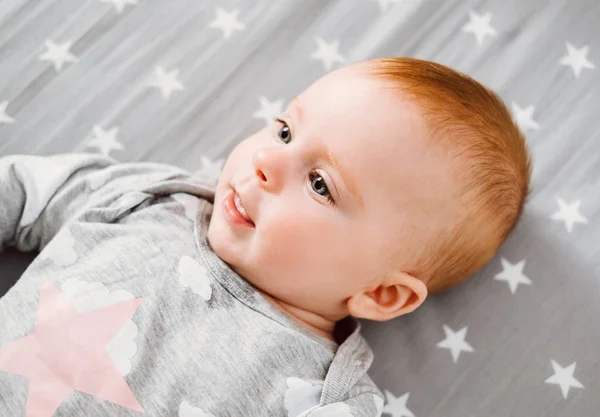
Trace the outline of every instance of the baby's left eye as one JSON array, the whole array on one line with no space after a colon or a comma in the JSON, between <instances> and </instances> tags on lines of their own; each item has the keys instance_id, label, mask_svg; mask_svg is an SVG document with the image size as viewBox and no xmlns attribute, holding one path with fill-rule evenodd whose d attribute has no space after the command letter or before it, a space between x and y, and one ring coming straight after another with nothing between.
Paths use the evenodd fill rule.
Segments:
<instances>
[{"instance_id":1,"label":"baby's left eye","mask_svg":"<svg viewBox=\"0 0 600 417\"><path fill-rule=\"evenodd\" d=\"M318 194L325 197L330 204L334 204L334 199L329 191L325 181L322 176L318 174L315 170L311 170L309 174L309 178L311 182L311 188ZM316 184L317 184L318 191L314 186ZM321 190L325 194L321 194Z\"/></svg>"},{"instance_id":2,"label":"baby's left eye","mask_svg":"<svg viewBox=\"0 0 600 417\"><path fill-rule=\"evenodd\" d=\"M283 143L289 143L289 139L287 142L286 139L290 138L291 141L291 132L286 122L278 118L274 118L273 120L278 123L281 123L283 126L278 132L277 136L285 142ZM284 138L280 136L279 137L279 133L283 131L284 132L285 132L284 136L287 136Z\"/></svg>"}]
</instances>

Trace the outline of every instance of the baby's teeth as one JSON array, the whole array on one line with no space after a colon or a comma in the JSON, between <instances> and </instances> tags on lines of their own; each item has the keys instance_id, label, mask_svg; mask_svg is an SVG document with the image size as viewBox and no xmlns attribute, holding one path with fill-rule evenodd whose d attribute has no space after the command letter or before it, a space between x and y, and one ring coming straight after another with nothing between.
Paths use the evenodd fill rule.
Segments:
<instances>
[{"instance_id":1,"label":"baby's teeth","mask_svg":"<svg viewBox=\"0 0 600 417\"><path fill-rule=\"evenodd\" d=\"M237 194L234 197L234 202L238 210L242 215L247 216L247 214L241 203Z\"/></svg>"}]
</instances>

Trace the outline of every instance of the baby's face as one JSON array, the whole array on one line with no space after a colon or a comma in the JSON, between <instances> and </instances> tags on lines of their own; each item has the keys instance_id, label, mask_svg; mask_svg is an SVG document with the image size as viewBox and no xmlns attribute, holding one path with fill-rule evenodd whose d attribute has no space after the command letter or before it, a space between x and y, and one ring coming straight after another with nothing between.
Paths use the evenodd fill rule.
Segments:
<instances>
[{"instance_id":1,"label":"baby's face","mask_svg":"<svg viewBox=\"0 0 600 417\"><path fill-rule=\"evenodd\" d=\"M400 250L408 257L424 239L424 232L437 226L448 200L449 182L448 163L444 155L426 147L425 127L415 106L403 100L400 93L382 89L375 81L359 74L350 66L323 76L290 103L281 118L285 123L274 123L241 142L229 155L218 182L208 236L212 248L231 268L257 288L286 303L331 318L344 314L345 300L360 291L375 289L385 277L390 265L386 260L390 253ZM230 207L226 201L233 185L255 227L232 222L226 214Z\"/></svg>"}]
</instances>

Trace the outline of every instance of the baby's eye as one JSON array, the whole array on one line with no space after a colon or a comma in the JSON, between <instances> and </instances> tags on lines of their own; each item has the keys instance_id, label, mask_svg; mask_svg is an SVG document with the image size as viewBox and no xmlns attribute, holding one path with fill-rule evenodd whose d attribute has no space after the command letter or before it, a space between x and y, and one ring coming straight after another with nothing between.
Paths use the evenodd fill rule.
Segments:
<instances>
[{"instance_id":1,"label":"baby's eye","mask_svg":"<svg viewBox=\"0 0 600 417\"><path fill-rule=\"evenodd\" d=\"M291 132L286 122L278 118L273 118L274 121L283 125L281 129L277 131L277 136L284 141L285 144L289 143L289 138L291 141ZM279 135L282 132L283 137Z\"/></svg>"},{"instance_id":2,"label":"baby's eye","mask_svg":"<svg viewBox=\"0 0 600 417\"><path fill-rule=\"evenodd\" d=\"M319 195L326 198L326 199L329 204L333 204L334 200L332 195L329 190L325 181L321 175L315 170L311 170L309 174L310 185L313 190ZM315 178L317 179L315 182Z\"/></svg>"}]
</instances>

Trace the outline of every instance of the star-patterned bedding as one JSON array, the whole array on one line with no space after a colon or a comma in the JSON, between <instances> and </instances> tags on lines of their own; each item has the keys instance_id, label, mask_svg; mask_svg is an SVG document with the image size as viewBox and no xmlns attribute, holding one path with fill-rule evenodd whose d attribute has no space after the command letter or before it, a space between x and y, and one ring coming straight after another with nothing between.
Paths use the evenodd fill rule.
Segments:
<instances>
[{"instance_id":1,"label":"star-patterned bedding","mask_svg":"<svg viewBox=\"0 0 600 417\"><path fill-rule=\"evenodd\" d=\"M383 56L409 56L439 62L467 73L497 91L509 106L525 134L533 157L532 193L518 227L491 262L468 281L443 294L433 295L417 312L385 323L362 321L363 333L376 355L369 374L385 395L383 417L534 416L596 416L600 407L600 359L600 266L598 246L600 239L600 101L600 4L594 0L517 1L485 0L72 0L49 1L3 0L0 4L0 155L23 154L46 155L81 151L102 153L121 161L167 162L217 179L225 157L240 142L280 114L289 100L327 72L356 61ZM0 255L0 295L11 286L35 254L7 252Z\"/></svg>"}]
</instances>

